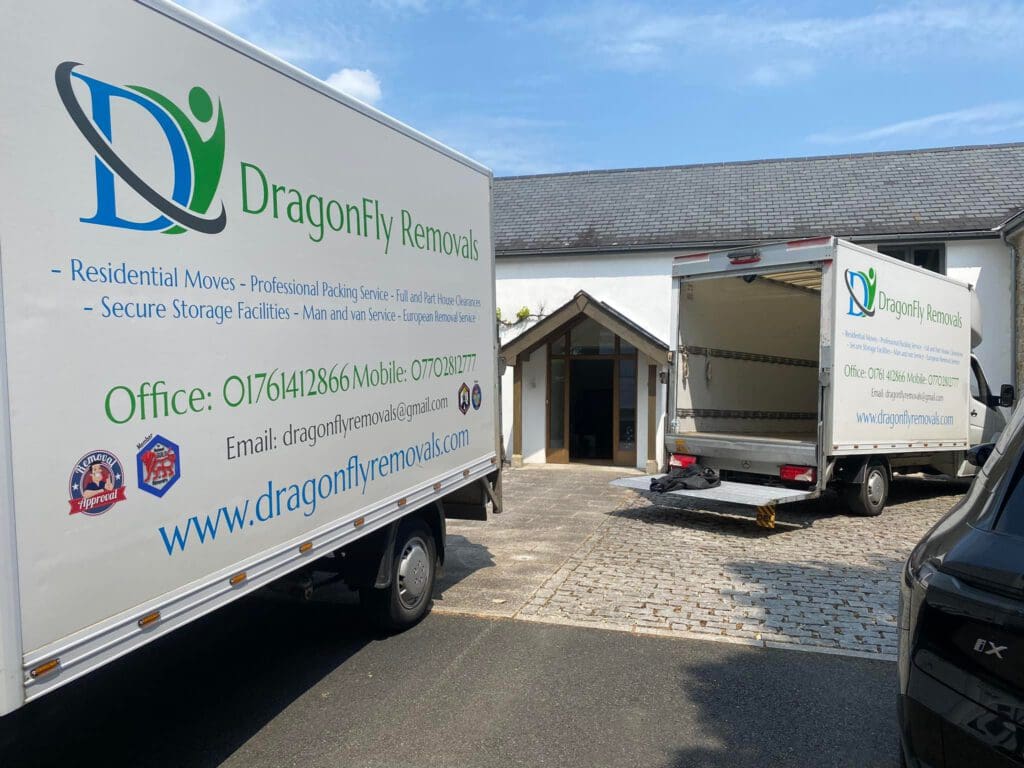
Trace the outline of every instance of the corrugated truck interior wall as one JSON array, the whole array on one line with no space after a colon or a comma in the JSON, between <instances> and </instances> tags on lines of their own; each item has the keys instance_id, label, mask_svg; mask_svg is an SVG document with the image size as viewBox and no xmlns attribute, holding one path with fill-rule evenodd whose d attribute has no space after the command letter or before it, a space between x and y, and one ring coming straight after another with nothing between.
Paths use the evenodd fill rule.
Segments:
<instances>
[{"instance_id":1,"label":"corrugated truck interior wall","mask_svg":"<svg viewBox=\"0 0 1024 768\"><path fill-rule=\"evenodd\" d=\"M816 427L820 308L820 287L804 287L785 280L785 274L768 277L734 277L688 281L681 287L680 338L686 352L681 354L677 368L680 378L677 402L679 431L780 436L814 437Z\"/></svg>"}]
</instances>

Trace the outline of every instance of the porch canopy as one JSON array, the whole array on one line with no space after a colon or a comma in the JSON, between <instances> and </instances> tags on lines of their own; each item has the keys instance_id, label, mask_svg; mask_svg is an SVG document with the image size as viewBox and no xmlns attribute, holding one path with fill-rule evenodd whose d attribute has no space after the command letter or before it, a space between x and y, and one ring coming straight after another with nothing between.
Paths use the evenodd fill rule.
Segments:
<instances>
[{"instance_id":1,"label":"porch canopy","mask_svg":"<svg viewBox=\"0 0 1024 768\"><path fill-rule=\"evenodd\" d=\"M670 352L666 344L606 303L581 290L568 302L502 346L500 353L506 364L513 368L513 413L512 458L514 466L521 464L523 439L522 363L529 360L531 353L587 317L632 346L651 361L648 373L648 444L647 449L648 463L654 460L656 449L656 393L657 369L670 363Z\"/></svg>"},{"instance_id":2,"label":"porch canopy","mask_svg":"<svg viewBox=\"0 0 1024 768\"><path fill-rule=\"evenodd\" d=\"M552 336L556 335L582 316L588 317L634 346L642 353L660 365L669 363L668 346L606 303L599 301L582 289L568 302L501 347L501 356L509 366L517 367L517 360L521 355L527 360L531 352L541 346Z\"/></svg>"}]
</instances>

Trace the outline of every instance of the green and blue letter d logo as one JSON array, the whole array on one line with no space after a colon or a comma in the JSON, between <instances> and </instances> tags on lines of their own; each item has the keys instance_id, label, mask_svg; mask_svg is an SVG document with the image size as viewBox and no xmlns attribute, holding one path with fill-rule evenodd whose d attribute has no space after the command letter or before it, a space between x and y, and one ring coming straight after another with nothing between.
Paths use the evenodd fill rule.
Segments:
<instances>
[{"instance_id":1,"label":"green and blue letter d logo","mask_svg":"<svg viewBox=\"0 0 1024 768\"><path fill-rule=\"evenodd\" d=\"M159 231L169 234L178 234L188 229L209 234L218 233L225 228L226 215L222 204L219 215L211 218L207 216L219 183L224 159L225 137L223 113L219 102L211 135L204 141L195 123L209 123L214 117L213 103L204 89L195 86L189 94L190 115L160 93L140 86L118 86L75 72L77 62L64 62L56 68L55 77L58 93L71 118L96 153L95 170L97 208L94 215L80 220L86 223L143 231ZM157 123L169 147L172 164L173 185L169 196L162 195L131 169L112 147L111 104L117 98L140 107ZM157 215L149 221L132 221L118 214L115 192L115 174L154 208ZM91 101L91 120L82 108L72 87L72 76L87 85Z\"/></svg>"},{"instance_id":2,"label":"green and blue letter d logo","mask_svg":"<svg viewBox=\"0 0 1024 768\"><path fill-rule=\"evenodd\" d=\"M869 268L867 272L846 270L844 274L845 283L849 294L849 306L847 314L854 317L872 317L875 313L875 300L877 288L877 276L874 268Z\"/></svg>"}]
</instances>

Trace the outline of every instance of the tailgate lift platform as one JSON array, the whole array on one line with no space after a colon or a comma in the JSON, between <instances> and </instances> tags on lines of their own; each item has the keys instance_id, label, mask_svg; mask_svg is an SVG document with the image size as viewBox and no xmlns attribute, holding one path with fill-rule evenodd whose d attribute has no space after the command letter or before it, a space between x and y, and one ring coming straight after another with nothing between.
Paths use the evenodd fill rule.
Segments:
<instances>
[{"instance_id":1,"label":"tailgate lift platform","mask_svg":"<svg viewBox=\"0 0 1024 768\"><path fill-rule=\"evenodd\" d=\"M699 490L678 489L660 495L650 489L651 480L666 476L660 474L619 478L610 483L615 486L657 495L673 496L699 500L720 502L755 507L758 513L757 522L762 527L773 528L775 520L775 509L777 505L818 498L821 492L817 489L805 490L782 487L730 481L723 481L717 487Z\"/></svg>"}]
</instances>

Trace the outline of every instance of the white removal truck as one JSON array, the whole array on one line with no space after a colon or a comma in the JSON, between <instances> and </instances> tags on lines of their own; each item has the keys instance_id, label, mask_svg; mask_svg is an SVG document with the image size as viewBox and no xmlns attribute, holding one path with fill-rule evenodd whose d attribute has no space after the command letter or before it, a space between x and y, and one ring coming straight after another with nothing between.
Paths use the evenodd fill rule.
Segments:
<instances>
[{"instance_id":1,"label":"white removal truck","mask_svg":"<svg viewBox=\"0 0 1024 768\"><path fill-rule=\"evenodd\" d=\"M303 591L331 574L357 588L385 624L400 629L424 615L444 546L445 516L483 516L497 481L499 445L490 171L173 5L156 0L18 3L3 1L0 34L5 69L0 84L0 310L0 715L290 572Z\"/></svg>"},{"instance_id":2,"label":"white removal truck","mask_svg":"<svg viewBox=\"0 0 1024 768\"><path fill-rule=\"evenodd\" d=\"M698 464L719 470L723 482L716 488L672 494L761 507L761 521L773 525L775 505L816 497L829 486L839 491L852 511L868 516L883 512L893 472L925 472L964 476L976 470L964 457L970 447L991 441L1006 423L998 408L1013 405L1014 387L1005 385L993 396L972 350L981 340L975 294L969 286L836 238L822 237L745 249L680 256L673 264L673 326L677 331L666 445L671 467ZM646 490L648 478L631 478L616 483Z\"/></svg>"}]
</instances>

